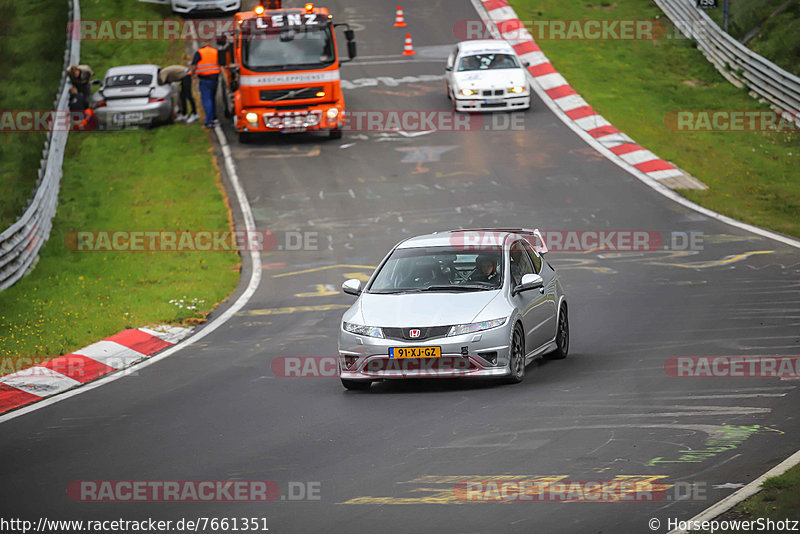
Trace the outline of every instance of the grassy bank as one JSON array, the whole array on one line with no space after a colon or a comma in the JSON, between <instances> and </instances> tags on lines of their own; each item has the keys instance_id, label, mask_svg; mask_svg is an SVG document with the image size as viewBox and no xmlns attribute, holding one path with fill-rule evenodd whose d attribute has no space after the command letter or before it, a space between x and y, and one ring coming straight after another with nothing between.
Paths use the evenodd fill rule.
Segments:
<instances>
[{"instance_id":1,"label":"grassy bank","mask_svg":"<svg viewBox=\"0 0 800 534\"><path fill-rule=\"evenodd\" d=\"M0 70L3 74L0 86L0 110L7 111L35 110L40 111L51 110L61 78L66 32L68 5L66 0L33 0L22 2L11 0L0 0ZM0 232L4 230L22 214L28 200L33 194L43 147L46 136L41 132L20 133L0 131ZM36 20L34 27L25 21Z\"/></svg>"},{"instance_id":2,"label":"grassy bank","mask_svg":"<svg viewBox=\"0 0 800 534\"><path fill-rule=\"evenodd\" d=\"M800 466L796 466L782 475L767 479L763 485L762 491L744 501L715 520L722 522L749 521L753 522L762 521L764 526L768 526L767 520L773 520L773 529L764 528L760 530L772 532L783 531L788 532L789 528L778 529L778 522L787 520L800 521ZM758 531L758 522L751 529L729 529L716 531L728 534Z\"/></svg>"},{"instance_id":3,"label":"grassy bank","mask_svg":"<svg viewBox=\"0 0 800 534\"><path fill-rule=\"evenodd\" d=\"M666 119L679 110L769 110L723 79L690 41L681 39L664 39L654 41L592 40L540 40L539 44L557 68L586 100L600 113L639 143L686 170L709 186L707 191L681 191L685 196L703 205L738 219L800 237L800 181L797 170L800 166L800 135L795 133L755 132L677 132L667 127ZM647 0L590 1L577 3L557 0L513 0L512 4L522 19L644 19L665 18L656 5Z\"/></svg>"},{"instance_id":4,"label":"grassy bank","mask_svg":"<svg viewBox=\"0 0 800 534\"><path fill-rule=\"evenodd\" d=\"M231 293L238 280L239 255L232 252L85 252L70 250L65 241L70 232L91 230L108 231L230 230L231 220L207 132L198 125L177 125L150 130L70 134L58 210L51 235L34 272L0 295L0 374L12 371L16 361L38 361L64 354L127 328L154 324L191 322L200 318ZM182 60L184 43L157 41L85 41L82 50L82 61L91 65L99 77L109 66L150 62L164 65ZM136 19L162 18L170 13L165 7L135 2L111 3L83 0L83 19L119 18Z\"/></svg>"}]
</instances>

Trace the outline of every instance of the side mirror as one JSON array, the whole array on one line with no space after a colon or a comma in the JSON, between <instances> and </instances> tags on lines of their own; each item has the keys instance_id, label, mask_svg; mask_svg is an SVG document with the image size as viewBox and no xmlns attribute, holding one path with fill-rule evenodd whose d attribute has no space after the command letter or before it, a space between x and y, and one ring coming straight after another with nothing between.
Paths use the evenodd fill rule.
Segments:
<instances>
[{"instance_id":1,"label":"side mirror","mask_svg":"<svg viewBox=\"0 0 800 534\"><path fill-rule=\"evenodd\" d=\"M446 71L453 71L453 66L451 65L447 65L445 68Z\"/></svg>"},{"instance_id":2,"label":"side mirror","mask_svg":"<svg viewBox=\"0 0 800 534\"><path fill-rule=\"evenodd\" d=\"M344 33L347 41L354 41L355 35L355 34L354 30L350 29L346 29Z\"/></svg>"},{"instance_id":3,"label":"side mirror","mask_svg":"<svg viewBox=\"0 0 800 534\"><path fill-rule=\"evenodd\" d=\"M539 288L543 288L543 280L541 276L537 274L525 274L522 278L521 283L512 290L512 297L521 292Z\"/></svg>"},{"instance_id":4,"label":"side mirror","mask_svg":"<svg viewBox=\"0 0 800 534\"><path fill-rule=\"evenodd\" d=\"M355 58L357 54L356 42L352 40L348 40L347 45L349 59L351 60Z\"/></svg>"},{"instance_id":5,"label":"side mirror","mask_svg":"<svg viewBox=\"0 0 800 534\"><path fill-rule=\"evenodd\" d=\"M523 66L527 68L528 67L530 67L530 63L527 61L523 60L522 63Z\"/></svg>"},{"instance_id":6,"label":"side mirror","mask_svg":"<svg viewBox=\"0 0 800 534\"><path fill-rule=\"evenodd\" d=\"M347 279L342 285L342 290L344 293L357 296L361 294L362 290L362 284L360 280L356 279Z\"/></svg>"}]
</instances>

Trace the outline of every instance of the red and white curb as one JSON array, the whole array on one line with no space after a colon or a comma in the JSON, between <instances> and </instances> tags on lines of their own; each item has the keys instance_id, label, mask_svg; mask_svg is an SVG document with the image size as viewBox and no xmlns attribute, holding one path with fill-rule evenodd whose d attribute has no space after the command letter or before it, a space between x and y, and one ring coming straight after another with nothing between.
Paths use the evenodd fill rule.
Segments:
<instances>
[{"instance_id":1,"label":"red and white curb","mask_svg":"<svg viewBox=\"0 0 800 534\"><path fill-rule=\"evenodd\" d=\"M521 59L529 64L528 71L534 80L554 103L582 130L625 162L658 181L688 177L685 173L635 142L600 115L573 89L562 75L558 73L506 0L479 0L486 12L488 19L493 22L500 36L511 44Z\"/></svg>"},{"instance_id":2,"label":"red and white curb","mask_svg":"<svg viewBox=\"0 0 800 534\"><path fill-rule=\"evenodd\" d=\"M107 374L124 369L161 351L176 344L190 333L191 329L179 327L162 326L153 329L143 328L126 330L71 353L37 365L0 377L0 414L32 403L93 381Z\"/></svg>"}]
</instances>

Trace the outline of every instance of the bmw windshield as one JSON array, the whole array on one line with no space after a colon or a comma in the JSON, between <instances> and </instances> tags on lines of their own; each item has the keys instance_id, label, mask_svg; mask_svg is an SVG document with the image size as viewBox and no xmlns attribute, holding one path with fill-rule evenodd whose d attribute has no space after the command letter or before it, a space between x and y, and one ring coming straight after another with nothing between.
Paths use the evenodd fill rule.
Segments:
<instances>
[{"instance_id":1,"label":"bmw windshield","mask_svg":"<svg viewBox=\"0 0 800 534\"><path fill-rule=\"evenodd\" d=\"M499 289L502 285L502 256L499 248L480 250L467 250L445 247L429 247L423 248L396 249L382 266L368 289L368 293L386 294L407 293L429 291L478 291Z\"/></svg>"},{"instance_id":2,"label":"bmw windshield","mask_svg":"<svg viewBox=\"0 0 800 534\"><path fill-rule=\"evenodd\" d=\"M316 69L330 66L335 60L333 41L330 26L326 25L321 27L303 26L287 29L272 29L265 31L254 31L243 35L242 61L244 67L252 71L263 72L303 69Z\"/></svg>"}]
</instances>

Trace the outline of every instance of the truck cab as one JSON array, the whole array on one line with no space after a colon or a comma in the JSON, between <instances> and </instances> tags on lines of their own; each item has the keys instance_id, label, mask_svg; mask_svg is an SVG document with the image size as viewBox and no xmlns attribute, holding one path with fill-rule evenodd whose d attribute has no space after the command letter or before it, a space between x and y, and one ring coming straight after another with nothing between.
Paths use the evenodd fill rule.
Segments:
<instances>
[{"instance_id":1,"label":"truck cab","mask_svg":"<svg viewBox=\"0 0 800 534\"><path fill-rule=\"evenodd\" d=\"M238 12L234 18L234 28L230 45L220 52L220 62L223 67L223 96L225 112L232 120L241 142L247 142L253 133L264 132L290 133L312 131L327 131L331 138L340 138L344 120L345 104L340 82L340 64L353 59L356 54L354 33L346 23L334 24L332 14L325 8L307 4L300 8L280 8L280 2L272 1L276 9L267 9L261 3L252 11ZM334 27L345 26L348 54L348 59L339 59Z\"/></svg>"}]
</instances>

